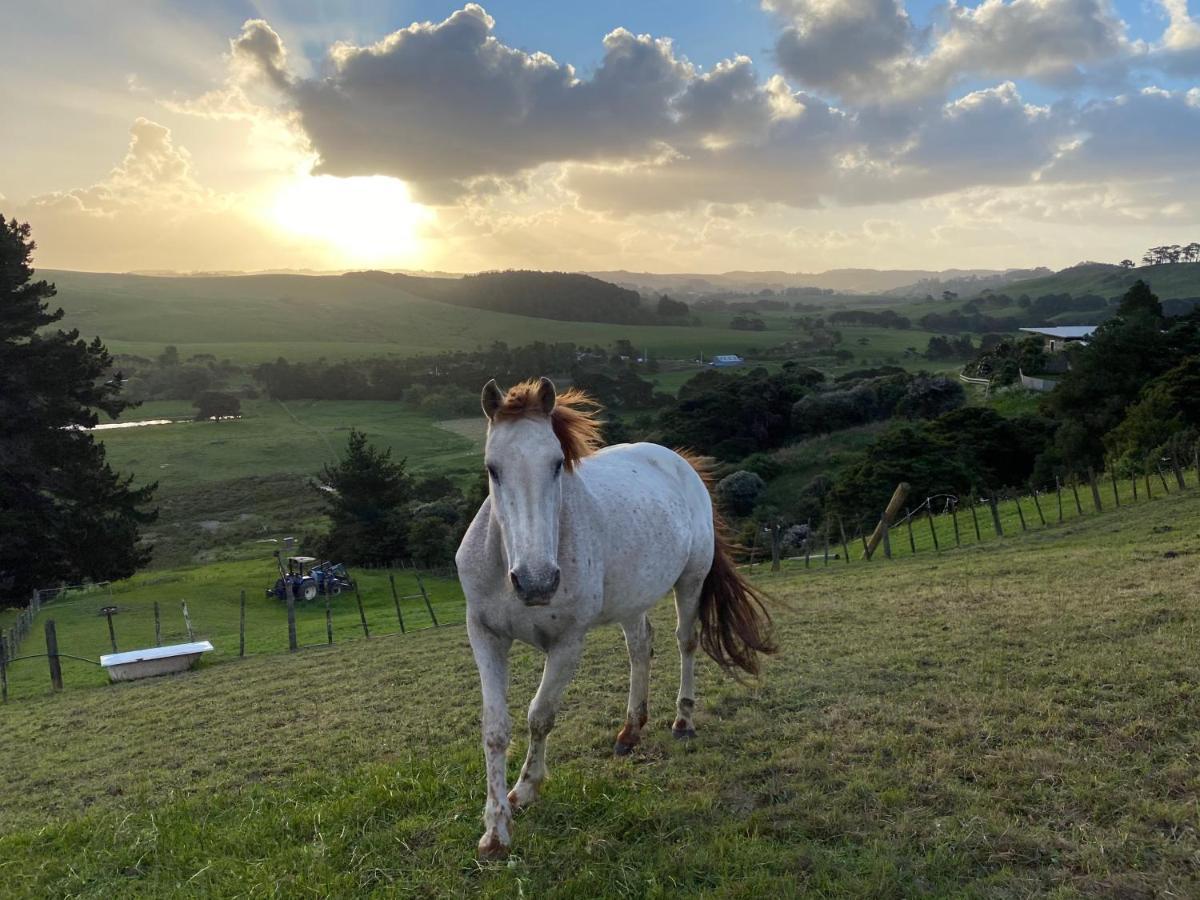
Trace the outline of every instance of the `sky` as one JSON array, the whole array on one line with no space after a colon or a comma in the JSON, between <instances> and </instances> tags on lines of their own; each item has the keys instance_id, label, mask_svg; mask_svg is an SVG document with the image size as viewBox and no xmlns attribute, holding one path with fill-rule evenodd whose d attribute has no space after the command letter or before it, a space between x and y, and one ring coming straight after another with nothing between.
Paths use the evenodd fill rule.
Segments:
<instances>
[{"instance_id":1,"label":"sky","mask_svg":"<svg viewBox=\"0 0 1200 900\"><path fill-rule=\"evenodd\" d=\"M395 2L174 2L44 0L4 4L0 66L0 213L32 224L40 267L109 271L397 268L462 272L501 268L699 272L742 270L821 271L832 268L1010 268L1138 258L1148 246L1200 239L1200 7L1193 0L1093 0L723 0Z\"/></svg>"}]
</instances>

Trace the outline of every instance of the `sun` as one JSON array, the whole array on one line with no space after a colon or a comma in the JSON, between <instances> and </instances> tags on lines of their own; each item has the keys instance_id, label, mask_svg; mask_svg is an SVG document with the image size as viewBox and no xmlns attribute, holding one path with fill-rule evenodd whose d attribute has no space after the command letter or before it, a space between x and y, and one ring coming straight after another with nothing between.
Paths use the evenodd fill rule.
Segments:
<instances>
[{"instance_id":1,"label":"sun","mask_svg":"<svg viewBox=\"0 0 1200 900\"><path fill-rule=\"evenodd\" d=\"M304 174L283 186L276 195L271 210L271 218L279 229L326 243L346 264L412 264L420 255L419 226L431 217L431 210L413 202L405 182L386 176L361 176L342 178L333 176Z\"/></svg>"}]
</instances>

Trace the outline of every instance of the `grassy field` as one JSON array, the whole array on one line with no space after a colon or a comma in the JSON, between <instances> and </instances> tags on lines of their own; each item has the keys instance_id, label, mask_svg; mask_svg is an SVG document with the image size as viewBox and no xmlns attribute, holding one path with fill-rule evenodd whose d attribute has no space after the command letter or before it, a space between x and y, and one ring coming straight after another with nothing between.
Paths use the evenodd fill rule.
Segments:
<instances>
[{"instance_id":1,"label":"grassy field","mask_svg":"<svg viewBox=\"0 0 1200 900\"><path fill-rule=\"evenodd\" d=\"M326 462L334 462L343 450L351 427L360 428L375 445L391 448L394 459L407 459L409 471L417 475L445 474L465 482L479 470L483 436L482 419L440 421L411 411L398 403L366 401L273 401L243 401L243 418L236 420L179 423L99 432L114 468L123 473L133 473L139 482L158 481L159 521L147 528L158 566L174 566L230 555L258 555L254 541L310 531L321 524L321 500L312 484ZM186 402L148 402L128 415L130 419L189 418L194 411Z\"/></svg>"},{"instance_id":2,"label":"grassy field","mask_svg":"<svg viewBox=\"0 0 1200 900\"><path fill-rule=\"evenodd\" d=\"M283 356L295 362L323 357L334 359L395 355L410 356L440 351L472 350L501 340L515 346L541 341L607 346L623 338L661 358L688 358L696 354L741 353L754 346L771 346L793 338L792 331L745 332L729 329L725 320L707 326L633 326L547 320L460 307L419 298L387 285L350 277L277 275L229 277L155 277L46 271L38 274L54 282L59 290L56 300L66 311L65 326L79 328L84 335L100 334L111 352L155 356L168 344L176 345L183 357L203 352L240 362L259 362Z\"/></svg>"},{"instance_id":3,"label":"grassy field","mask_svg":"<svg viewBox=\"0 0 1200 900\"><path fill-rule=\"evenodd\" d=\"M517 818L515 855L505 863L480 865L473 860L483 789L476 676L461 628L229 662L170 679L73 691L9 703L0 736L7 776L0 784L0 874L7 896L528 896L1196 896L1198 881L1200 694L1196 677L1200 492L1193 489L1115 512L939 555L787 573L761 582L788 606L777 613L782 649L757 685L741 686L699 665L699 739L685 747L667 734L676 680L669 606L658 608L650 733L631 759L612 760L610 745L623 713L628 663L616 628L595 632L551 740L551 777L541 802ZM514 653L512 709L518 718L536 683L540 655L522 648ZM509 763L515 776L525 741L518 737Z\"/></svg>"},{"instance_id":4,"label":"grassy field","mask_svg":"<svg viewBox=\"0 0 1200 900\"><path fill-rule=\"evenodd\" d=\"M277 576L269 545L259 545L259 559L216 563L202 567L152 571L107 587L69 594L44 606L32 632L20 648L21 655L45 654L44 621L54 619L60 653L94 660L111 651L107 623L100 610L109 605L118 607L113 619L119 651L154 646L154 602L159 602L162 644L188 641L180 602L186 599L195 639L212 641L215 650L204 657L204 668L236 659L239 654L240 591L246 592L246 655L288 650L287 618L284 603L264 595ZM354 570L371 636L378 637L401 631L388 578L393 575L407 632L434 625L412 570ZM422 576L438 625L463 622L463 595L457 579L426 574ZM45 696L51 687L45 658L17 661L8 674L11 698ZM354 593L329 598L335 643L365 638ZM297 636L301 646L327 643L324 597L297 603ZM106 684L107 676L99 667L76 660L63 660L64 683L70 690Z\"/></svg>"},{"instance_id":5,"label":"grassy field","mask_svg":"<svg viewBox=\"0 0 1200 900\"><path fill-rule=\"evenodd\" d=\"M242 419L198 422L189 421L195 411L184 401L147 402L126 417L133 419L187 418L170 425L99 431L111 463L122 472L133 472L140 481L157 480L164 489L189 488L208 482L244 477L286 474L314 476L343 452L351 428L365 432L372 442L392 449L393 459L407 459L411 472L460 474L477 467L480 445L452 428L441 428L435 418L411 411L398 402L372 401L295 401L243 400Z\"/></svg>"}]
</instances>

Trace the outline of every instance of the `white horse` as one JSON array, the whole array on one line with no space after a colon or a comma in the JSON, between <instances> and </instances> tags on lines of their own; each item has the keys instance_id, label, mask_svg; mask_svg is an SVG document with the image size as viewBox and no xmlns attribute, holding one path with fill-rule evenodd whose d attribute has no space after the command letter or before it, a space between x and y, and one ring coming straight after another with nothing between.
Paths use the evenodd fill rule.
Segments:
<instances>
[{"instance_id":1,"label":"white horse","mask_svg":"<svg viewBox=\"0 0 1200 900\"><path fill-rule=\"evenodd\" d=\"M485 456L490 491L458 549L456 560L467 603L467 629L483 687L482 729L487 775L487 797L479 853L482 858L502 857L511 847L512 811L534 801L546 776L545 749L563 694L577 667L587 630L611 622L623 628L630 659L630 685L625 723L616 738L615 754L630 753L646 723L652 635L646 612L674 587L681 675L673 733L678 738L694 737L694 656L700 646L724 668L758 673L757 653L774 651L762 597L737 573L715 517L708 486L689 458L647 442L597 450L600 443L594 403L577 390L558 395L549 379L541 378L502 392L493 379L482 389L482 407L489 420ZM517 784L508 792L505 767L511 727L507 704L509 649L516 638L546 653L545 671L528 711L529 749Z\"/></svg>"}]
</instances>

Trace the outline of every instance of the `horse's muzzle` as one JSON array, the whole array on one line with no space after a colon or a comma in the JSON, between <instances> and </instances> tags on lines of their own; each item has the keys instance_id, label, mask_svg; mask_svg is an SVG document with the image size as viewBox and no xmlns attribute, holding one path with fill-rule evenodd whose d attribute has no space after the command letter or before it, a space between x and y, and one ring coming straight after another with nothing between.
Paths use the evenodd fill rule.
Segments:
<instances>
[{"instance_id":1,"label":"horse's muzzle","mask_svg":"<svg viewBox=\"0 0 1200 900\"><path fill-rule=\"evenodd\" d=\"M510 570L510 580L516 593L526 606L543 606L548 605L559 587L561 576L560 570L556 567L546 573L535 576L523 566Z\"/></svg>"}]
</instances>

